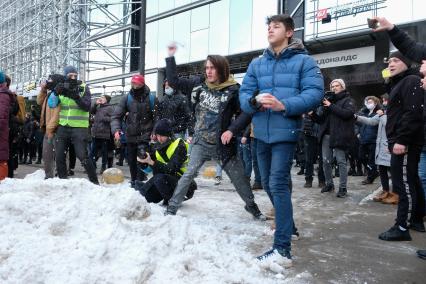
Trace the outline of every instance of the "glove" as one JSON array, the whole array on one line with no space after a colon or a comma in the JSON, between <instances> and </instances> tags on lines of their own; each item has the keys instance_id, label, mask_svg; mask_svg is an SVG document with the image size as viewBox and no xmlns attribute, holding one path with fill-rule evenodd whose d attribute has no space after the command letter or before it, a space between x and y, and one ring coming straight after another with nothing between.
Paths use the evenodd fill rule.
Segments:
<instances>
[{"instance_id":1,"label":"glove","mask_svg":"<svg viewBox=\"0 0 426 284\"><path fill-rule=\"evenodd\" d=\"M80 94L77 92L70 92L70 94L68 94L68 97L74 100L76 100L80 99Z\"/></svg>"},{"instance_id":2,"label":"glove","mask_svg":"<svg viewBox=\"0 0 426 284\"><path fill-rule=\"evenodd\" d=\"M59 99L55 92L51 92L50 96L49 94L48 102L48 106L53 109L57 107L59 103Z\"/></svg>"}]
</instances>

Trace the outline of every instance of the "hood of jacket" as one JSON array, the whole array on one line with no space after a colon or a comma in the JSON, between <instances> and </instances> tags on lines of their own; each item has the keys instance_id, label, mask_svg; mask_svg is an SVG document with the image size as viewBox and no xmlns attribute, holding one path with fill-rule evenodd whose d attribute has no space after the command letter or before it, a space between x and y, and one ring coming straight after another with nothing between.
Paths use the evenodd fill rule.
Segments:
<instances>
[{"instance_id":1,"label":"hood of jacket","mask_svg":"<svg viewBox=\"0 0 426 284\"><path fill-rule=\"evenodd\" d=\"M280 54L275 54L275 53L271 46L270 46L264 51L263 55L275 58L281 58L290 57L296 54L307 54L307 52L305 48L301 39L296 38L292 38L289 43L290 44L278 53Z\"/></svg>"}]
</instances>

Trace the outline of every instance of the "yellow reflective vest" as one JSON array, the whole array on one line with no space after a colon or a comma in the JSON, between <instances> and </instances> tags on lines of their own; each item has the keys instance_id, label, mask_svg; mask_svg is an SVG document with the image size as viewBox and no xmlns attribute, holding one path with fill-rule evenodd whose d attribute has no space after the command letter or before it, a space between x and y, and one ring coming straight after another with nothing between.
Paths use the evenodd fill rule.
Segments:
<instances>
[{"instance_id":1,"label":"yellow reflective vest","mask_svg":"<svg viewBox=\"0 0 426 284\"><path fill-rule=\"evenodd\" d=\"M89 128L89 112L82 110L73 99L61 95L59 96L61 108L59 115L59 125L73 127ZM80 93L80 97L83 97L86 89L86 85L82 84L83 89Z\"/></svg>"},{"instance_id":2,"label":"yellow reflective vest","mask_svg":"<svg viewBox=\"0 0 426 284\"><path fill-rule=\"evenodd\" d=\"M180 140L182 140L183 139L179 138L177 139L169 145L166 151L167 160L170 160L179 144ZM185 173L187 169L186 167L188 163L188 158L187 158L177 174L180 176L182 176L184 172ZM167 164L167 163L163 157L162 157L158 151L156 151L155 154L157 162L161 162L162 163ZM185 144L186 149L188 152L188 143L184 142Z\"/></svg>"}]
</instances>

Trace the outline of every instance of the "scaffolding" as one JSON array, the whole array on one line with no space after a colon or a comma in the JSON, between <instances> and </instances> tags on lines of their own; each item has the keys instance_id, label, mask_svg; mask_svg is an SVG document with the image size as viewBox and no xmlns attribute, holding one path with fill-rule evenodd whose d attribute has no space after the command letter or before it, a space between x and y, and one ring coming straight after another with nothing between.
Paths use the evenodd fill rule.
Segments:
<instances>
[{"instance_id":1,"label":"scaffolding","mask_svg":"<svg viewBox=\"0 0 426 284\"><path fill-rule=\"evenodd\" d=\"M130 40L131 31L139 30L139 27L131 24L131 16L141 9L136 6L142 1L116 0L103 1L91 0L0 0L0 69L12 77L13 87L19 93L31 96L31 90L37 87L39 82L54 73L62 73L63 67L67 65L73 65L78 69L82 80L96 80L97 84L92 87L96 94L96 89L102 88L104 92L107 87L124 87L124 79L130 75L130 51L140 47L131 47Z\"/></svg>"}]
</instances>

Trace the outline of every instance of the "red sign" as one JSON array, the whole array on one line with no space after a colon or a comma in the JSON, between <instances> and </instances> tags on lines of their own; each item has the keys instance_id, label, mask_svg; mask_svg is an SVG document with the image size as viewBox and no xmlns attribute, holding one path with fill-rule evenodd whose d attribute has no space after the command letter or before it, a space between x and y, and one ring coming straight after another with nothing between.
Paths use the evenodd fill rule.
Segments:
<instances>
[{"instance_id":1,"label":"red sign","mask_svg":"<svg viewBox=\"0 0 426 284\"><path fill-rule=\"evenodd\" d=\"M329 9L325 8L327 9L321 9L317 11L316 17L318 21L319 21L327 17L327 10Z\"/></svg>"}]
</instances>

